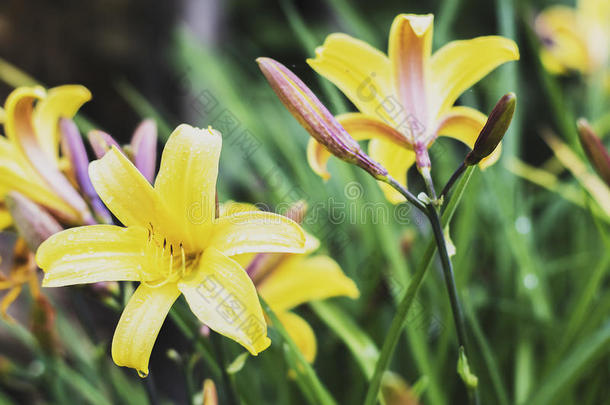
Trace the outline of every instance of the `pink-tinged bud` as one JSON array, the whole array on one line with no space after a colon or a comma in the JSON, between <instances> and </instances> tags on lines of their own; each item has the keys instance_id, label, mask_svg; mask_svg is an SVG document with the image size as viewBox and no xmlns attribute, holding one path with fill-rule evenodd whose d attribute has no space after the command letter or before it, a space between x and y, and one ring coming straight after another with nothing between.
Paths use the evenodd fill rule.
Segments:
<instances>
[{"instance_id":1,"label":"pink-tinged bud","mask_svg":"<svg viewBox=\"0 0 610 405\"><path fill-rule=\"evenodd\" d=\"M100 130L92 130L88 133L87 137L97 159L101 159L114 145L117 149L121 150L121 148L111 135L107 133Z\"/></svg>"},{"instance_id":2,"label":"pink-tinged bud","mask_svg":"<svg viewBox=\"0 0 610 405\"><path fill-rule=\"evenodd\" d=\"M585 119L579 119L577 124L580 141L589 161L594 169L606 184L610 187L610 155L601 140L596 134Z\"/></svg>"},{"instance_id":3,"label":"pink-tinged bud","mask_svg":"<svg viewBox=\"0 0 610 405\"><path fill-rule=\"evenodd\" d=\"M203 405L218 405L218 398L216 388L214 382L209 379L205 379L203 387Z\"/></svg>"},{"instance_id":4,"label":"pink-tinged bud","mask_svg":"<svg viewBox=\"0 0 610 405\"><path fill-rule=\"evenodd\" d=\"M307 213L308 206L306 201L302 200L298 200L290 206L288 210L285 215L287 217L300 224L302 223Z\"/></svg>"},{"instance_id":5,"label":"pink-tinged bud","mask_svg":"<svg viewBox=\"0 0 610 405\"><path fill-rule=\"evenodd\" d=\"M273 89L282 102L291 113L308 132L314 138L332 154L349 163L355 164L362 168L378 179L386 179L388 174L387 170L373 160L363 152L359 145L338 122L335 118L304 83L286 67L273 59L261 57L257 59L260 68Z\"/></svg>"},{"instance_id":6,"label":"pink-tinged bud","mask_svg":"<svg viewBox=\"0 0 610 405\"><path fill-rule=\"evenodd\" d=\"M135 129L131 142L131 149L133 156L134 165L144 176L150 183L153 183L155 176L157 152L157 126L154 120L150 119L146 119Z\"/></svg>"},{"instance_id":7,"label":"pink-tinged bud","mask_svg":"<svg viewBox=\"0 0 610 405\"><path fill-rule=\"evenodd\" d=\"M466 156L465 161L466 165L473 165L477 164L492 153L500 143L508 128L512 120L516 105L516 95L512 92L505 95L499 100L490 114L486 123L480 133L471 152Z\"/></svg>"},{"instance_id":8,"label":"pink-tinged bud","mask_svg":"<svg viewBox=\"0 0 610 405\"><path fill-rule=\"evenodd\" d=\"M34 253L39 245L49 237L63 229L61 225L46 211L41 207L16 191L10 191L6 197L6 203L19 235L25 240L30 250Z\"/></svg>"},{"instance_id":9,"label":"pink-tinged bud","mask_svg":"<svg viewBox=\"0 0 610 405\"><path fill-rule=\"evenodd\" d=\"M71 119L61 118L59 122L59 126L62 139L62 145L65 145L65 149L69 158L78 184L81 191L89 202L96 216L100 222L107 223L112 223L112 216L102 202L95 190L90 180L88 172L89 161L86 150L79 131L75 123Z\"/></svg>"}]
</instances>

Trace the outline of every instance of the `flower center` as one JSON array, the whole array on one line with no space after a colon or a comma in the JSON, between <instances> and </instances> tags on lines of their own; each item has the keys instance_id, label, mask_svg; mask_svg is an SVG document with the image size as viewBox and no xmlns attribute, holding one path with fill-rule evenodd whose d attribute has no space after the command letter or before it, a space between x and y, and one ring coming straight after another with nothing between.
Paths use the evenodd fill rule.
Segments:
<instances>
[{"instance_id":1,"label":"flower center","mask_svg":"<svg viewBox=\"0 0 610 405\"><path fill-rule=\"evenodd\" d=\"M183 243L179 241L175 242L168 241L167 238L155 235L153 227L151 223L148 231L148 235L143 254L147 260L146 263L146 268L141 276L142 283L152 288L157 288L167 284L176 282L187 276L197 264L202 252L187 252L184 248Z\"/></svg>"}]
</instances>

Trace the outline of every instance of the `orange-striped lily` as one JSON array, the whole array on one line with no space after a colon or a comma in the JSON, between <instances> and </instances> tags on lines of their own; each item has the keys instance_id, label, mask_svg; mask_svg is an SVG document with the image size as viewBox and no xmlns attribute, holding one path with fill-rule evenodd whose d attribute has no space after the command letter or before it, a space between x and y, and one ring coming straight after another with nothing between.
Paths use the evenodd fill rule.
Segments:
<instances>
[{"instance_id":1,"label":"orange-striped lily","mask_svg":"<svg viewBox=\"0 0 610 405\"><path fill-rule=\"evenodd\" d=\"M355 140L371 139L369 146L369 156L389 170L390 175L406 186L406 172L415 162L421 171L429 171L430 163L427 150L439 135L452 137L472 147L486 120L485 114L471 108L453 105L460 95L499 65L519 58L518 48L512 40L494 35L451 42L432 54L431 49L433 26L433 15L401 14L395 18L391 28L387 55L362 41L341 33L331 34L316 51L316 58L308 60L309 65L317 72L335 84L361 112L340 115L336 118ZM312 138L308 147L308 159L313 170L325 179L329 177L326 164L330 154ZM381 184L388 199L396 204L405 198L385 184ZM496 152L480 163L484 168L498 159L500 151L497 147Z\"/></svg>"},{"instance_id":2,"label":"orange-striped lily","mask_svg":"<svg viewBox=\"0 0 610 405\"><path fill-rule=\"evenodd\" d=\"M139 285L123 312L113 338L111 355L117 365L135 368L141 376L147 375L150 354L161 326L175 300L183 293L194 314L210 328L238 342L255 355L269 346L266 324L254 285L246 272L231 256L256 252L304 252L306 237L300 226L288 218L271 213L256 211L242 212L216 218L216 184L221 146L221 134L212 129L202 130L184 124L175 129L164 147L159 171L153 186L115 145L100 159L89 164L89 174L96 191L109 209L126 226L94 225L68 229L50 237L37 250L36 261L45 273L43 285L48 287L107 281L140 281Z\"/></svg>"},{"instance_id":3,"label":"orange-striped lily","mask_svg":"<svg viewBox=\"0 0 610 405\"><path fill-rule=\"evenodd\" d=\"M0 200L4 201L6 194L12 190L19 192L31 200L46 207L67 222L78 223L85 223L93 221L87 204L60 170L59 145L59 119L64 118L72 118L83 104L91 98L91 94L85 87L78 85L65 85L46 90L40 86L32 87L20 87L11 92L6 101L1 117L3 121L5 137L0 137ZM0 210L0 225L6 227L12 222L3 203Z\"/></svg>"},{"instance_id":4,"label":"orange-striped lily","mask_svg":"<svg viewBox=\"0 0 610 405\"><path fill-rule=\"evenodd\" d=\"M312 363L316 357L317 345L315 335L311 327L304 319L292 312L295 307L308 302L343 296L355 299L359 297L359 291L355 283L345 275L339 265L330 257L323 255L313 255L320 245L319 241L313 235L306 233L306 245L304 254L273 254L263 253L255 255L241 255L235 259L243 264L248 274L252 279L260 295L272 309L303 355L306 360ZM221 215L250 210L254 207L243 204L232 203L221 206Z\"/></svg>"},{"instance_id":5,"label":"orange-striped lily","mask_svg":"<svg viewBox=\"0 0 610 405\"><path fill-rule=\"evenodd\" d=\"M588 74L607 67L610 55L610 4L607 0L578 0L576 8L560 5L555 5L546 9L538 15L535 21L535 29L542 42L541 59L546 69L553 73L561 74L573 70Z\"/></svg>"}]
</instances>

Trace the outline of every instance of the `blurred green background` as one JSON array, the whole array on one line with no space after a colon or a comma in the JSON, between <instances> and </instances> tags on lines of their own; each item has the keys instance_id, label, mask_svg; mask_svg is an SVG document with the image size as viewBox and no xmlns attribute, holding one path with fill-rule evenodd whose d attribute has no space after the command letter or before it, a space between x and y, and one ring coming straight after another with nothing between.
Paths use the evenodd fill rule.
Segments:
<instances>
[{"instance_id":1,"label":"blurred green background","mask_svg":"<svg viewBox=\"0 0 610 405\"><path fill-rule=\"evenodd\" d=\"M425 220L407 207L387 204L375 183L362 172L331 158L331 178L326 184L308 168L304 153L308 135L280 104L259 71L254 58L267 55L285 64L304 80L335 114L355 110L332 85L314 74L305 61L331 32L346 32L386 51L389 26L397 13L435 13L434 50L450 40L497 34L512 38L520 45L521 61L500 67L461 97L460 102L488 113L499 96L513 90L518 96L517 114L506 138L502 161L488 171L475 173L450 230L458 254L453 258L459 290L464 303L475 354L470 361L477 372L484 404L603 404L610 396L610 322L608 222L593 215L589 206L580 207L511 173L506 166L512 157L553 170L587 200L586 195L569 174L563 172L539 134L549 128L577 151L575 119L581 115L594 122L608 112L608 99L591 102L596 87L582 76L549 77L538 60L538 41L531 30L534 16L554 1L467 0L421 1L174 1L5 1L0 4L0 56L47 86L78 82L92 90L93 98L81 111L92 123L126 143L141 118L153 116L163 138L180 122L219 128L225 137L218 188L220 199L267 204L270 208L304 199L312 209L303 226L322 240L321 250L337 260L362 291L360 300L334 299L325 306L303 306L297 311L311 323L317 335L319 352L314 367L321 380L341 405L361 402L367 387L364 368L346 344L338 326L351 322L380 348L395 310L395 301L405 290L431 236ZM0 334L0 403L147 403L144 384L133 370L118 369L110 360L109 343L120 312L107 308L87 287L56 290L58 332L63 347L61 360L47 360L19 327L3 324ZM449 303L438 265L425 280L390 368L421 393L421 404L464 404L466 396L456 374L456 339ZM163 402L187 403L207 376L215 379L224 402L226 388L201 353L201 336L186 337L168 318L154 348L150 366L155 388ZM281 347L273 346L230 377L244 403L307 403L289 375ZM432 147L433 175L440 188L464 157L467 148L443 138ZM241 352L237 345L225 339L215 343L229 363ZM330 213L333 204L342 204L356 213L350 221L335 221ZM365 203L374 202L399 223L370 215ZM410 186L416 194L424 189L414 175ZM357 183L358 199L345 187ZM3 100L12 87L3 84L0 91ZM168 358L170 348L180 355ZM198 328L193 317L189 330ZM27 296L19 302L27 308Z\"/></svg>"}]
</instances>

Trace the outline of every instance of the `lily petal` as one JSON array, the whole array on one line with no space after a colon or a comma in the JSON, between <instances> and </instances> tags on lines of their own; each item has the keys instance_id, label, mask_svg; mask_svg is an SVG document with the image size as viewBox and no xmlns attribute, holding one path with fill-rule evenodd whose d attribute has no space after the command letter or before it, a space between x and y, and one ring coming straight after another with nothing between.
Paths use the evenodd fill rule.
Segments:
<instances>
[{"instance_id":1,"label":"lily petal","mask_svg":"<svg viewBox=\"0 0 610 405\"><path fill-rule=\"evenodd\" d=\"M345 296L356 299L359 295L359 291L354 282L345 275L337 263L328 256L321 256L305 257L297 255L285 259L258 287L260 293L273 309L280 312L291 309L306 302L340 296Z\"/></svg>"},{"instance_id":2,"label":"lily petal","mask_svg":"<svg viewBox=\"0 0 610 405\"><path fill-rule=\"evenodd\" d=\"M152 186L123 153L114 146L101 159L91 162L89 166L89 176L96 191L102 200L114 215L127 227L136 226L148 228L152 225L154 231L161 228L165 234L172 235L171 230L176 228L167 209Z\"/></svg>"},{"instance_id":3,"label":"lily petal","mask_svg":"<svg viewBox=\"0 0 610 405\"><path fill-rule=\"evenodd\" d=\"M148 373L148 366L151 352L161 327L171 307L180 294L176 284L170 284L157 288L151 288L141 283L130 299L122 314L114 334L112 345L112 358L117 365L136 369L140 377L146 377Z\"/></svg>"},{"instance_id":4,"label":"lily petal","mask_svg":"<svg viewBox=\"0 0 610 405\"><path fill-rule=\"evenodd\" d=\"M144 271L143 267L146 262L143 251L143 247L147 237L146 229L139 227L124 228L111 225L93 225L68 229L53 235L41 244L36 253L36 261L38 265L45 273L43 286L52 287L108 281L141 280Z\"/></svg>"},{"instance_id":5,"label":"lily petal","mask_svg":"<svg viewBox=\"0 0 610 405\"><path fill-rule=\"evenodd\" d=\"M153 183L155 177L157 150L157 126L155 121L151 119L146 119L137 127L133 134L131 142L134 164L147 179L149 182Z\"/></svg>"},{"instance_id":6,"label":"lily petal","mask_svg":"<svg viewBox=\"0 0 610 405\"><path fill-rule=\"evenodd\" d=\"M412 148L412 147L401 133L380 119L360 113L347 113L336 116L337 120L349 134L353 138L357 141L372 139L383 139L392 142L401 147ZM328 160L331 155L325 147L312 138L309 141L307 149L307 156L308 162L313 171L325 180L330 179L330 174L326 168Z\"/></svg>"},{"instance_id":7,"label":"lily petal","mask_svg":"<svg viewBox=\"0 0 610 405\"><path fill-rule=\"evenodd\" d=\"M285 216L263 211L255 211L251 212L243 212L219 218L214 226L209 244L227 256L254 252L303 253L305 249L306 239L305 233L299 225Z\"/></svg>"},{"instance_id":8,"label":"lily petal","mask_svg":"<svg viewBox=\"0 0 610 405\"><path fill-rule=\"evenodd\" d=\"M441 118L441 123L438 132L439 135L453 138L462 142L472 149L481 131L488 118L484 114L473 108L462 106L450 108L450 111ZM499 158L501 154L501 143L493 152L479 163L479 166L484 169L494 164Z\"/></svg>"},{"instance_id":9,"label":"lily petal","mask_svg":"<svg viewBox=\"0 0 610 405\"><path fill-rule=\"evenodd\" d=\"M403 148L399 148L393 143L377 139L372 139L369 144L369 155L375 160L379 162L387 169L391 176L395 178L399 183L406 187L407 179L407 171L415 163L415 153L411 150ZM394 189L387 184L383 183L379 183L387 199L393 204L397 204L405 201L404 197Z\"/></svg>"},{"instance_id":10,"label":"lily petal","mask_svg":"<svg viewBox=\"0 0 610 405\"><path fill-rule=\"evenodd\" d=\"M436 116L445 112L452 106L461 94L501 64L519 59L519 51L515 41L499 36L484 36L468 40L452 41L434 53L430 62L431 75L434 79L433 90Z\"/></svg>"},{"instance_id":11,"label":"lily petal","mask_svg":"<svg viewBox=\"0 0 610 405\"><path fill-rule=\"evenodd\" d=\"M313 364L317 350L317 343L315 335L310 325L301 317L291 312L289 311L276 313L276 315L292 339L303 355L306 361Z\"/></svg>"},{"instance_id":12,"label":"lily petal","mask_svg":"<svg viewBox=\"0 0 610 405\"><path fill-rule=\"evenodd\" d=\"M60 118L72 119L82 105L91 99L91 94L89 90L83 86L79 85L62 85L48 90L45 97L38 102L34 110L33 117L33 125L40 147L46 154L48 158L56 165L58 161L58 148L60 139L58 125Z\"/></svg>"},{"instance_id":13,"label":"lily petal","mask_svg":"<svg viewBox=\"0 0 610 405\"><path fill-rule=\"evenodd\" d=\"M49 187L40 177L27 161L14 144L13 144L4 137L0 137L0 182L6 190L14 190L19 192L32 200L53 210L59 214L59 216L69 221L74 221L78 218L78 213L54 192Z\"/></svg>"},{"instance_id":14,"label":"lily petal","mask_svg":"<svg viewBox=\"0 0 610 405\"><path fill-rule=\"evenodd\" d=\"M380 107L388 96L394 94L392 83L389 81L391 70L390 62L386 55L362 41L341 33L336 33L328 36L322 46L316 49L316 57L306 62L318 73L336 85L360 111L369 115L376 116Z\"/></svg>"},{"instance_id":15,"label":"lily petal","mask_svg":"<svg viewBox=\"0 0 610 405\"><path fill-rule=\"evenodd\" d=\"M182 234L188 235L188 240L184 242L192 248L205 248L215 214L216 200L216 184L222 139L220 133L211 129L202 130L183 124L176 128L165 145L162 157L159 173L155 182L155 189L163 199L167 206L173 213L178 223L174 225L182 229Z\"/></svg>"},{"instance_id":16,"label":"lily petal","mask_svg":"<svg viewBox=\"0 0 610 405\"><path fill-rule=\"evenodd\" d=\"M585 40L584 29L580 23L578 14L575 9L557 4L546 9L536 17L535 24L536 33L542 41L541 60L546 68L552 73L563 73L568 70L578 70L582 72L588 72L592 67Z\"/></svg>"},{"instance_id":17,"label":"lily petal","mask_svg":"<svg viewBox=\"0 0 610 405\"><path fill-rule=\"evenodd\" d=\"M428 65L430 59L434 18L432 14L424 15L400 14L394 20L390 31L388 51L389 58L392 64L392 73L399 101L408 114L417 120L424 128L428 125L429 117L427 93L427 85Z\"/></svg>"},{"instance_id":18,"label":"lily petal","mask_svg":"<svg viewBox=\"0 0 610 405\"><path fill-rule=\"evenodd\" d=\"M45 98L45 90L41 87L21 87L14 90L8 97L5 105L7 117L5 127L7 137L18 147L41 178L45 180L52 190L76 211L84 222L91 221L91 215L86 203L61 172L40 145L33 125L33 105L36 100ZM59 122L55 122L55 130Z\"/></svg>"},{"instance_id":19,"label":"lily petal","mask_svg":"<svg viewBox=\"0 0 610 405\"><path fill-rule=\"evenodd\" d=\"M215 331L236 341L246 348L251 354L256 355L267 348L271 342L267 335L267 327L254 285L243 268L238 263L224 255L216 249L208 247L204 252L199 262L199 267L192 272L190 276L178 283L178 287L185 297L193 313L205 324Z\"/></svg>"}]
</instances>

